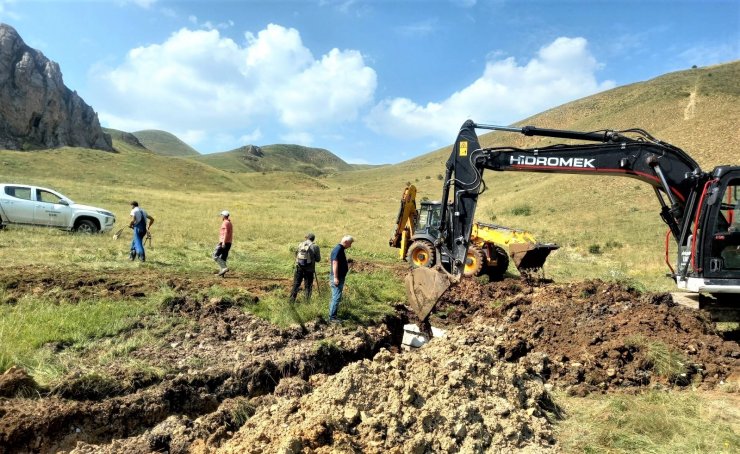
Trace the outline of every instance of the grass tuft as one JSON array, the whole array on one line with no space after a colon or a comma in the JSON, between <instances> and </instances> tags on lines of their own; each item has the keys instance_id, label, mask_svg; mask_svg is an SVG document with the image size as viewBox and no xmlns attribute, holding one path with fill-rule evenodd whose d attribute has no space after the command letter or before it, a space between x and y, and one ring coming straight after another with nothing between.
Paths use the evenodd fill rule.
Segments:
<instances>
[{"instance_id":1,"label":"grass tuft","mask_svg":"<svg viewBox=\"0 0 740 454\"><path fill-rule=\"evenodd\" d=\"M565 452L596 453L644 453L667 454L680 452L693 453L731 453L740 451L740 437L734 431L725 411L705 404L704 397L692 392L672 393L655 391L637 395L594 396L586 398L564 397L557 398L565 407L569 418L557 425L558 438Z\"/></svg>"},{"instance_id":2,"label":"grass tuft","mask_svg":"<svg viewBox=\"0 0 740 454\"><path fill-rule=\"evenodd\" d=\"M632 336L626 340L625 345L645 351L649 363L644 366L650 369L657 375L666 379L671 383L682 382L686 381L688 370L687 366L688 362L681 354L670 348L664 343L656 340L648 339L642 336Z\"/></svg>"}]
</instances>

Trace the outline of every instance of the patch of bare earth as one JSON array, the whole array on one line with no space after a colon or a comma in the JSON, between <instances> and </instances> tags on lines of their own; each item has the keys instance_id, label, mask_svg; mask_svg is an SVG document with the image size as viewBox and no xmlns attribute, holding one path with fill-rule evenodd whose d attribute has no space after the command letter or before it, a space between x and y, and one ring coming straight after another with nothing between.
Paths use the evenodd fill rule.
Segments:
<instances>
[{"instance_id":1,"label":"patch of bare earth","mask_svg":"<svg viewBox=\"0 0 740 454\"><path fill-rule=\"evenodd\" d=\"M549 382L565 388L571 393L580 394L614 388L637 388L649 385L695 385L701 388L711 388L740 371L740 349L737 342L725 340L716 330L705 313L673 304L668 294L641 294L623 285L596 280L570 284L529 286L520 281L511 280L482 284L467 279L447 293L438 307L438 312L446 316L438 322L445 324L465 324L475 321L488 324L495 329L507 361L527 362L533 356L545 355L543 377ZM655 354L649 347L656 344L665 346L684 360L685 371L669 379L656 373Z\"/></svg>"},{"instance_id":2,"label":"patch of bare earth","mask_svg":"<svg viewBox=\"0 0 740 454\"><path fill-rule=\"evenodd\" d=\"M12 369L0 381L0 452L148 453L153 452L189 453L478 452L559 452L551 423L562 415L548 393L554 386L579 395L591 392L638 391L653 386L713 388L719 382L736 379L740 362L738 343L719 336L702 312L672 305L666 295L640 293L619 284L591 281L571 284L531 283L511 279L489 283L467 280L449 290L438 306L433 324L447 329L447 338L436 338L421 349L405 352L398 348L405 309L376 326L351 328L310 321L285 330L244 312L243 306L283 282L268 282L237 276L226 284L251 290L240 300L203 297L201 290L214 281L211 276L171 276L166 284L176 291L160 305L160 315L176 315L189 321L163 333L159 340L131 351L125 358L165 370L165 375L150 375L115 363L95 369L109 380L92 384L83 370L73 371L63 385L53 390L40 389L23 370ZM153 273L137 281L117 273L88 281L78 275L62 273L46 283L41 274L26 273L12 277L11 296L40 287L63 294L67 301L74 301L74 282L84 282L77 290L86 296L118 291L122 297L157 291L163 284ZM660 345L678 354L684 368L670 378L659 373L650 345ZM146 318L129 332L155 329L155 319ZM377 269L370 264L355 264L355 271L372 273ZM91 350L81 361L90 367L96 353Z\"/></svg>"}]
</instances>

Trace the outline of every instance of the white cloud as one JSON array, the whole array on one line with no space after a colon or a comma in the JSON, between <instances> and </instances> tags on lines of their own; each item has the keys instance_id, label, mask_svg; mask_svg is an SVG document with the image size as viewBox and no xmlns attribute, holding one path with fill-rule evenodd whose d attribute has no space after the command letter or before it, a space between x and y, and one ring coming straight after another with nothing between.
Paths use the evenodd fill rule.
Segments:
<instances>
[{"instance_id":1,"label":"white cloud","mask_svg":"<svg viewBox=\"0 0 740 454\"><path fill-rule=\"evenodd\" d=\"M482 122L509 124L536 113L572 100L614 87L614 81L597 82L595 74L601 66L588 50L586 39L561 37L540 49L537 56L521 66L512 58L488 61L481 76L470 85L452 94L444 100L421 105L407 98L386 99L376 105L366 119L368 126L378 133L401 138L429 138L450 141L450 127L457 127L467 118Z\"/></svg>"},{"instance_id":2,"label":"white cloud","mask_svg":"<svg viewBox=\"0 0 740 454\"><path fill-rule=\"evenodd\" d=\"M238 139L240 143L248 144L252 144L258 141L262 138L262 131L258 128L249 133L243 135Z\"/></svg>"},{"instance_id":3,"label":"white cloud","mask_svg":"<svg viewBox=\"0 0 740 454\"><path fill-rule=\"evenodd\" d=\"M686 49L678 55L680 62L685 65L676 69L687 69L693 65L702 66L712 65L725 62L736 60L740 57L740 51L736 45L725 44L714 46L697 46Z\"/></svg>"},{"instance_id":4,"label":"white cloud","mask_svg":"<svg viewBox=\"0 0 740 454\"><path fill-rule=\"evenodd\" d=\"M11 6L16 3L16 0L0 0L0 20L5 20L6 18L14 20L18 20L22 17L10 9Z\"/></svg>"},{"instance_id":5,"label":"white cloud","mask_svg":"<svg viewBox=\"0 0 740 454\"><path fill-rule=\"evenodd\" d=\"M221 35L218 29L192 30L184 28L174 33L163 43L139 47L129 51L124 62L114 68L98 64L90 73L94 88L90 100L110 127L127 130L130 124L144 124L148 127L170 131L207 131L201 140L215 132L253 130L247 137L262 133L260 127L264 125L281 126L284 133L299 132L312 128L331 130L337 124L356 119L362 107L371 104L377 83L375 71L366 65L362 55L358 51L333 49L319 58L314 58L310 50L304 46L297 30L271 24L256 34L246 33L243 46ZM234 141L241 134L234 132Z\"/></svg>"},{"instance_id":6,"label":"white cloud","mask_svg":"<svg viewBox=\"0 0 740 454\"><path fill-rule=\"evenodd\" d=\"M119 3L124 4L132 3L138 6L146 9L150 8L153 4L157 3L158 0L119 0Z\"/></svg>"},{"instance_id":7,"label":"white cloud","mask_svg":"<svg viewBox=\"0 0 740 454\"><path fill-rule=\"evenodd\" d=\"M407 36L419 37L423 37L428 35L436 31L438 27L438 23L437 19L428 19L423 21L422 21L397 27L396 29L399 34Z\"/></svg>"},{"instance_id":8,"label":"white cloud","mask_svg":"<svg viewBox=\"0 0 740 454\"><path fill-rule=\"evenodd\" d=\"M476 5L477 1L478 0L451 0L452 4L453 4L460 7L466 8L470 8Z\"/></svg>"},{"instance_id":9,"label":"white cloud","mask_svg":"<svg viewBox=\"0 0 740 454\"><path fill-rule=\"evenodd\" d=\"M295 144L299 145L308 146L312 146L314 141L313 135L307 132L292 132L285 134L281 135L281 140L285 143Z\"/></svg>"}]
</instances>

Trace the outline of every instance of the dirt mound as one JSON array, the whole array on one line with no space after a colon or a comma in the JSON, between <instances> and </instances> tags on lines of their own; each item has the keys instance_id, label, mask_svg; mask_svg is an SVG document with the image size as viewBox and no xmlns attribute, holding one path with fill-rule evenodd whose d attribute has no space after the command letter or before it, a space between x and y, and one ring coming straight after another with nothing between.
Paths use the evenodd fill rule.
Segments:
<instances>
[{"instance_id":1,"label":"dirt mound","mask_svg":"<svg viewBox=\"0 0 740 454\"><path fill-rule=\"evenodd\" d=\"M525 360L533 353L545 353L543 377L578 394L615 387L635 387L655 384L682 385L694 384L710 387L724 380L740 367L740 351L737 342L726 341L716 333L705 313L674 305L667 294L642 294L624 285L596 280L570 284L546 284L535 288L513 280L483 284L470 280L465 280L446 294L437 310L446 316L439 321L444 324L459 324L477 320L495 327L504 358L509 361Z\"/></svg>"},{"instance_id":2,"label":"dirt mound","mask_svg":"<svg viewBox=\"0 0 740 454\"><path fill-rule=\"evenodd\" d=\"M558 412L536 371L523 366L500 361L495 335L488 326L477 325L451 331L447 339L436 339L422 349L404 354L394 354L383 350L372 359L352 364L315 387L311 393L299 398L278 398L274 405L261 408L219 452L229 453L308 452L391 452L399 453L512 451L542 452L555 447L549 419Z\"/></svg>"},{"instance_id":3,"label":"dirt mound","mask_svg":"<svg viewBox=\"0 0 740 454\"><path fill-rule=\"evenodd\" d=\"M12 367L0 375L0 397L12 397L30 395L37 391L38 387L35 381L24 369L16 367Z\"/></svg>"}]
</instances>

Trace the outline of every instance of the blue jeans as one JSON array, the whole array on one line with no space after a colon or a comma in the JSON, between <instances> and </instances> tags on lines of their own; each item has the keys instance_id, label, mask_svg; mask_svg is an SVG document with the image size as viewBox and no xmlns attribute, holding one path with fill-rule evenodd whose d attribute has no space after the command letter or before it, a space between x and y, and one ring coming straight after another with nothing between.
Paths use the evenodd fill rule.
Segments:
<instances>
[{"instance_id":1,"label":"blue jeans","mask_svg":"<svg viewBox=\"0 0 740 454\"><path fill-rule=\"evenodd\" d=\"M136 226L133 229L133 236L131 246L131 254L133 258L135 253L142 261L145 257L145 253L143 243L143 239L146 233L146 230L140 227Z\"/></svg>"},{"instance_id":2,"label":"blue jeans","mask_svg":"<svg viewBox=\"0 0 740 454\"><path fill-rule=\"evenodd\" d=\"M329 320L336 319L337 312L339 305L342 299L343 290L345 279L340 277L338 285L334 285L334 277L330 275L330 285L332 294L331 298L331 302L329 310Z\"/></svg>"}]
</instances>

